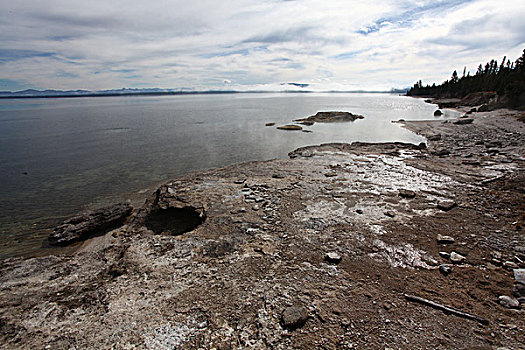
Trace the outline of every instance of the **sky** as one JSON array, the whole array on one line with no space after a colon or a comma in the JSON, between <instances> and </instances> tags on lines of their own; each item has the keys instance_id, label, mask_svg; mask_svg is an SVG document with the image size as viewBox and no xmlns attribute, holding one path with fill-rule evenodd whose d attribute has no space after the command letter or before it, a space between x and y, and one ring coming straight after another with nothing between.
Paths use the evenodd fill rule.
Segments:
<instances>
[{"instance_id":1,"label":"sky","mask_svg":"<svg viewBox=\"0 0 525 350\"><path fill-rule=\"evenodd\" d=\"M159 88L205 90L349 90L387 90L412 86L417 79L430 84L448 79L455 68L461 74L465 65L473 73L478 65L494 58L500 62L504 55L513 60L519 57L525 47L525 0L473 0L469 1L447 0L321 0L192 0L103 0L0 0L0 90L16 91L29 88L70 90L77 89L95 90L123 88ZM309 84L307 88L283 83Z\"/></svg>"}]
</instances>

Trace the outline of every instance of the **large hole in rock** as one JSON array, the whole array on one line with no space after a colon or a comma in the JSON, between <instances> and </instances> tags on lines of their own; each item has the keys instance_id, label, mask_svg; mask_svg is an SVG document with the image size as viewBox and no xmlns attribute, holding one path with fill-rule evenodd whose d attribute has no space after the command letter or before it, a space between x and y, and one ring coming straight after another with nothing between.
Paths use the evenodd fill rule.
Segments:
<instances>
[{"instance_id":1,"label":"large hole in rock","mask_svg":"<svg viewBox=\"0 0 525 350\"><path fill-rule=\"evenodd\" d=\"M183 208L178 208L158 209L151 212L145 220L145 226L151 230L158 234L164 234L179 235L192 230L204 222L204 218L194 207L187 207Z\"/></svg>"}]
</instances>

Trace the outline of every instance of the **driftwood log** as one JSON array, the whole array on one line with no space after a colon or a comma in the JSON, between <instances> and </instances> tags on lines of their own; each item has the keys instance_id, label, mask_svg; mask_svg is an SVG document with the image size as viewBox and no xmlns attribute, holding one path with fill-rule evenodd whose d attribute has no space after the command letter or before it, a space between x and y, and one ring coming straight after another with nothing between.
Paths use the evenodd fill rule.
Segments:
<instances>
[{"instance_id":1,"label":"driftwood log","mask_svg":"<svg viewBox=\"0 0 525 350\"><path fill-rule=\"evenodd\" d=\"M461 311L452 307L437 303L430 300L415 296L404 294L405 298L410 301L416 302L432 307L457 316L477 321L485 325L489 324L489 321L476 315L466 312Z\"/></svg>"}]
</instances>

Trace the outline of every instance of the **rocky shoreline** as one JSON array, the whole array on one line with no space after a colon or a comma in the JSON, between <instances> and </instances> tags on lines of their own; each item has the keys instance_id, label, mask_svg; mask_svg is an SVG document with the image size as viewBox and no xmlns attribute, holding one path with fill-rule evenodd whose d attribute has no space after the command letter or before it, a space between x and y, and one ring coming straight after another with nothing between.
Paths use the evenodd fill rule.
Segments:
<instances>
[{"instance_id":1,"label":"rocky shoreline","mask_svg":"<svg viewBox=\"0 0 525 350\"><path fill-rule=\"evenodd\" d=\"M290 159L246 163L189 174L162 185L141 207L135 208L126 222L108 233L85 241L74 255L3 260L0 275L0 348L229 349L353 349L409 349L522 348L525 343L525 321L523 305L515 302L524 295L520 272L525 266L525 237L523 231L525 215L525 123L519 120L520 112L501 109L495 111L470 113L471 124L456 124L451 120L403 122L405 127L428 138L427 145L387 144L328 144L301 148L290 153ZM450 309L476 316L485 323L450 313ZM414 300L421 299L450 308L446 311Z\"/></svg>"}]
</instances>

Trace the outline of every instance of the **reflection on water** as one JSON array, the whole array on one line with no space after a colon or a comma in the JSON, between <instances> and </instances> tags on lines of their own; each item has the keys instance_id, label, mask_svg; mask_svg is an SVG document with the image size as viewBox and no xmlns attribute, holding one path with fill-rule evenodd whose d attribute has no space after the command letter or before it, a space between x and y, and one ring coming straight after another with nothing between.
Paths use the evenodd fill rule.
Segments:
<instances>
[{"instance_id":1,"label":"reflection on water","mask_svg":"<svg viewBox=\"0 0 525 350\"><path fill-rule=\"evenodd\" d=\"M399 119L433 119L434 105L425 104L422 100L385 94L233 94L229 95L205 95L146 97L120 97L30 100L0 100L0 182L0 257L31 252L40 247L50 228L65 217L77 212L135 196L143 189L189 171L227 165L238 162L286 157L288 152L302 146L327 142L379 141L400 141L418 143L424 139L390 122ZM275 122L277 126L323 111L340 110L364 115L365 119L343 124L317 124L305 128L313 133L281 131L264 125L268 122ZM452 116L454 112L447 112L444 117Z\"/></svg>"}]
</instances>

